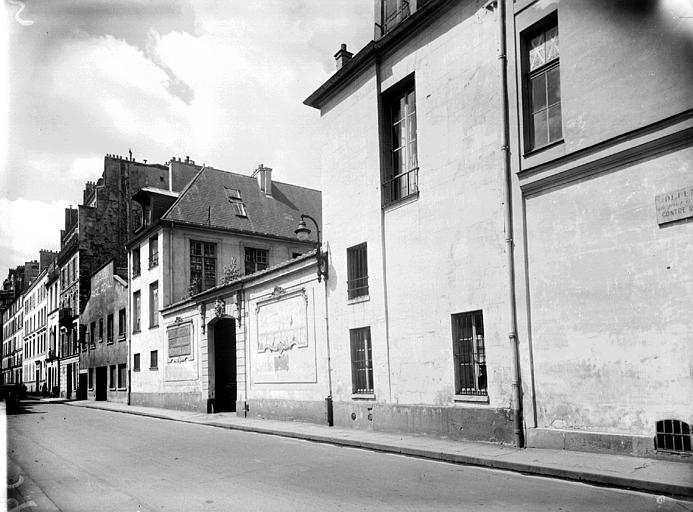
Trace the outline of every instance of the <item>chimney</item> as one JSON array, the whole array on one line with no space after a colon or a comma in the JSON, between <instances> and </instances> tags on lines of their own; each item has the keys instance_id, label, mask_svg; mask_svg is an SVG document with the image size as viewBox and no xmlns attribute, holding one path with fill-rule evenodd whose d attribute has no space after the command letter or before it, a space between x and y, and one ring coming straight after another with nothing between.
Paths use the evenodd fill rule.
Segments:
<instances>
[{"instance_id":1,"label":"chimney","mask_svg":"<svg viewBox=\"0 0 693 512\"><path fill-rule=\"evenodd\" d=\"M252 177L257 177L260 189L264 193L268 196L271 196L272 186L271 173L273 169L266 167L261 163L255 171L253 172Z\"/></svg>"},{"instance_id":2,"label":"chimney","mask_svg":"<svg viewBox=\"0 0 693 512\"><path fill-rule=\"evenodd\" d=\"M336 62L336 66L337 70L341 69L352 57L354 53L347 51L347 44L342 43L339 51L334 55Z\"/></svg>"}]
</instances>

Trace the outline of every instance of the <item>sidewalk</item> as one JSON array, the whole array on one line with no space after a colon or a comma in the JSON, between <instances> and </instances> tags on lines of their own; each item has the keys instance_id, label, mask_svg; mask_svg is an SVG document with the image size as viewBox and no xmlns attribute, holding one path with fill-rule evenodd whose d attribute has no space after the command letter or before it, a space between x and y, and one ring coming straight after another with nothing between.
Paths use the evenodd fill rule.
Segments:
<instances>
[{"instance_id":1,"label":"sidewalk","mask_svg":"<svg viewBox=\"0 0 693 512\"><path fill-rule=\"evenodd\" d=\"M693 498L693 459L686 462L673 462L653 459L547 449L520 449L500 445L450 440L401 434L347 429L307 423L238 417L233 413L208 414L128 405L110 402L72 401L66 405L99 409L164 419L308 440L312 441L400 454L454 463L520 472L527 474L552 477L605 486L622 488L685 498Z\"/></svg>"}]
</instances>

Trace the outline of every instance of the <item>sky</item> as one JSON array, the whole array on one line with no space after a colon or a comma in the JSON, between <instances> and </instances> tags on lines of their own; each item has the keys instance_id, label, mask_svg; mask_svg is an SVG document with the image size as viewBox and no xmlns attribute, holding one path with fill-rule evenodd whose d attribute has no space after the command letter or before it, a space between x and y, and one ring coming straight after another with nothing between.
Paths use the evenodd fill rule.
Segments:
<instances>
[{"instance_id":1,"label":"sky","mask_svg":"<svg viewBox=\"0 0 693 512\"><path fill-rule=\"evenodd\" d=\"M59 250L64 207L79 204L85 182L100 178L105 154L127 155L131 149L135 160L165 164L172 156L185 157L222 169L249 174L260 163L273 168L273 179L320 189L319 112L301 103L335 72L334 56L342 42L356 54L373 36L373 0L225 0L3 0L0 9L0 219L0 282L10 268L38 258L39 249Z\"/></svg>"}]
</instances>

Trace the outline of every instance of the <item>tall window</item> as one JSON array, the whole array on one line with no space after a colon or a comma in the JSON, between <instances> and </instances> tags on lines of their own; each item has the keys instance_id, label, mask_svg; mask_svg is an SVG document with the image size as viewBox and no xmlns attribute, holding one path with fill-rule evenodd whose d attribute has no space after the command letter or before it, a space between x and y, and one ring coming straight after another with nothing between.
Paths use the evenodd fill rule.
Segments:
<instances>
[{"instance_id":1,"label":"tall window","mask_svg":"<svg viewBox=\"0 0 693 512\"><path fill-rule=\"evenodd\" d=\"M539 32L535 32L527 39L527 61L528 69L527 82L529 110L528 135L529 139L528 150L540 148L561 139L562 135L560 83L559 60L559 46L558 27L556 21L552 25L545 27Z\"/></svg>"},{"instance_id":2,"label":"tall window","mask_svg":"<svg viewBox=\"0 0 693 512\"><path fill-rule=\"evenodd\" d=\"M113 342L114 328L114 316L112 313L107 316L107 342L109 343Z\"/></svg>"},{"instance_id":3,"label":"tall window","mask_svg":"<svg viewBox=\"0 0 693 512\"><path fill-rule=\"evenodd\" d=\"M141 294L139 290L133 293L133 317L132 315L133 323L133 332L140 332L141 328Z\"/></svg>"},{"instance_id":4,"label":"tall window","mask_svg":"<svg viewBox=\"0 0 693 512\"><path fill-rule=\"evenodd\" d=\"M158 265L159 261L158 240L158 236L154 236L149 239L148 248L149 246L149 267L150 269Z\"/></svg>"},{"instance_id":5,"label":"tall window","mask_svg":"<svg viewBox=\"0 0 693 512\"><path fill-rule=\"evenodd\" d=\"M212 243L197 241L191 241L190 250L190 270L191 288L195 289L199 292L216 286L216 244Z\"/></svg>"},{"instance_id":6,"label":"tall window","mask_svg":"<svg viewBox=\"0 0 693 512\"><path fill-rule=\"evenodd\" d=\"M455 393L459 395L487 395L487 373L485 351L483 317L481 310L472 312L452 315L453 350L455 369Z\"/></svg>"},{"instance_id":7,"label":"tall window","mask_svg":"<svg viewBox=\"0 0 693 512\"><path fill-rule=\"evenodd\" d=\"M115 389L116 387L116 366L114 365L110 365L109 368L109 388L111 389Z\"/></svg>"},{"instance_id":8,"label":"tall window","mask_svg":"<svg viewBox=\"0 0 693 512\"><path fill-rule=\"evenodd\" d=\"M348 298L352 299L363 296L367 296L369 292L368 281L367 246L365 242L347 249L347 267L348 272L347 276Z\"/></svg>"},{"instance_id":9,"label":"tall window","mask_svg":"<svg viewBox=\"0 0 693 512\"><path fill-rule=\"evenodd\" d=\"M125 388L127 384L127 376L126 365L124 364L119 364L118 367L118 380L117 387L120 388Z\"/></svg>"},{"instance_id":10,"label":"tall window","mask_svg":"<svg viewBox=\"0 0 693 512\"><path fill-rule=\"evenodd\" d=\"M416 117L416 98L413 78L405 81L404 85L396 86L394 92L388 93L383 101L387 108L387 117L389 125L389 137L387 141L389 152L389 160L385 166L383 185L384 203L389 204L405 198L418 192L417 124Z\"/></svg>"},{"instance_id":11,"label":"tall window","mask_svg":"<svg viewBox=\"0 0 693 512\"><path fill-rule=\"evenodd\" d=\"M141 273L141 267L140 248L138 247L132 250L132 276L135 277L139 276Z\"/></svg>"},{"instance_id":12,"label":"tall window","mask_svg":"<svg viewBox=\"0 0 693 512\"><path fill-rule=\"evenodd\" d=\"M89 336L89 341L92 346L95 344L96 340L96 323L91 321L90 325Z\"/></svg>"},{"instance_id":13,"label":"tall window","mask_svg":"<svg viewBox=\"0 0 693 512\"><path fill-rule=\"evenodd\" d=\"M103 341L104 329L104 325L103 318L100 318L99 321L99 329L98 334L99 338L99 342L101 342Z\"/></svg>"},{"instance_id":14,"label":"tall window","mask_svg":"<svg viewBox=\"0 0 693 512\"><path fill-rule=\"evenodd\" d=\"M133 356L133 371L140 371L140 355L139 353L135 353Z\"/></svg>"},{"instance_id":15,"label":"tall window","mask_svg":"<svg viewBox=\"0 0 693 512\"><path fill-rule=\"evenodd\" d=\"M155 327L159 325L159 311L158 288L158 282L150 283L149 296L149 327Z\"/></svg>"},{"instance_id":16,"label":"tall window","mask_svg":"<svg viewBox=\"0 0 693 512\"><path fill-rule=\"evenodd\" d=\"M119 338L124 338L126 335L126 309L124 308L119 310L119 319L118 332Z\"/></svg>"},{"instance_id":17,"label":"tall window","mask_svg":"<svg viewBox=\"0 0 693 512\"><path fill-rule=\"evenodd\" d=\"M382 9L383 23L382 32L384 34L391 30L410 15L410 5L408 0L382 0Z\"/></svg>"},{"instance_id":18,"label":"tall window","mask_svg":"<svg viewBox=\"0 0 693 512\"><path fill-rule=\"evenodd\" d=\"M373 377L372 354L370 327L349 330L350 332L351 357L352 369L352 390L354 394L373 394Z\"/></svg>"},{"instance_id":19,"label":"tall window","mask_svg":"<svg viewBox=\"0 0 693 512\"><path fill-rule=\"evenodd\" d=\"M245 274L247 275L268 268L268 250L246 247L245 250Z\"/></svg>"},{"instance_id":20,"label":"tall window","mask_svg":"<svg viewBox=\"0 0 693 512\"><path fill-rule=\"evenodd\" d=\"M150 369L157 369L158 367L158 350L154 350L150 352Z\"/></svg>"}]
</instances>

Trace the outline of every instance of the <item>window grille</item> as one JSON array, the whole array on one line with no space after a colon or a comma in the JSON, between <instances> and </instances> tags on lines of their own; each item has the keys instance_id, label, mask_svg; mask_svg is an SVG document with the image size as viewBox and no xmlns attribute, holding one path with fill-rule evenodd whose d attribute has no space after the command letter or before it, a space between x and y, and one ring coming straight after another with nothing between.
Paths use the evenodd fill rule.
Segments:
<instances>
[{"instance_id":1,"label":"window grille","mask_svg":"<svg viewBox=\"0 0 693 512\"><path fill-rule=\"evenodd\" d=\"M683 453L692 453L690 426L686 423L679 420L667 419L656 422L656 429L655 446L656 450Z\"/></svg>"},{"instance_id":2,"label":"window grille","mask_svg":"<svg viewBox=\"0 0 693 512\"><path fill-rule=\"evenodd\" d=\"M472 312L452 315L453 333L453 349L455 369L455 392L459 395L487 395L487 374L484 339L484 331L482 311Z\"/></svg>"},{"instance_id":3,"label":"window grille","mask_svg":"<svg viewBox=\"0 0 693 512\"><path fill-rule=\"evenodd\" d=\"M363 296L367 296L369 292L368 277L367 252L367 245L364 241L364 243L351 247L347 249L347 263L348 271L347 278L348 298L352 299Z\"/></svg>"},{"instance_id":4,"label":"window grille","mask_svg":"<svg viewBox=\"0 0 693 512\"><path fill-rule=\"evenodd\" d=\"M350 330L351 357L352 365L352 389L354 394L372 394L374 390L373 383L372 349L370 331L369 327Z\"/></svg>"}]
</instances>

